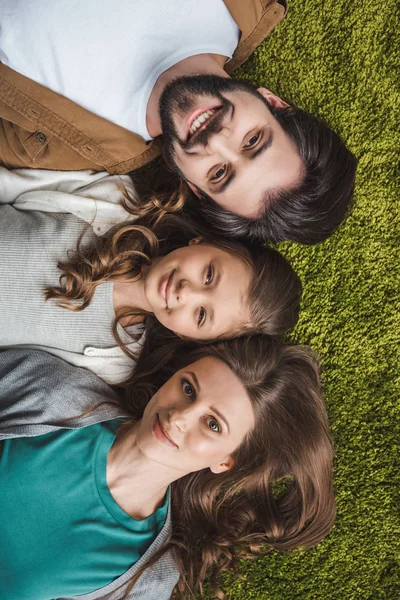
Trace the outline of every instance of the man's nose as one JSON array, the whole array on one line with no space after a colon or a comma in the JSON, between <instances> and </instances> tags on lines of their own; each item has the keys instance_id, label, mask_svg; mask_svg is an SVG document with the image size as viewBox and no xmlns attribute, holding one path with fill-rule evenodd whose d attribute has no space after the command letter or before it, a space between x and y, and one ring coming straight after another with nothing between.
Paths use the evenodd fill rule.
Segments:
<instances>
[{"instance_id":1,"label":"man's nose","mask_svg":"<svg viewBox=\"0 0 400 600\"><path fill-rule=\"evenodd\" d=\"M211 133L208 138L206 147L206 151L221 160L233 163L237 161L238 157L238 154L232 133L228 128L224 127L221 130L215 133Z\"/></svg>"}]
</instances>

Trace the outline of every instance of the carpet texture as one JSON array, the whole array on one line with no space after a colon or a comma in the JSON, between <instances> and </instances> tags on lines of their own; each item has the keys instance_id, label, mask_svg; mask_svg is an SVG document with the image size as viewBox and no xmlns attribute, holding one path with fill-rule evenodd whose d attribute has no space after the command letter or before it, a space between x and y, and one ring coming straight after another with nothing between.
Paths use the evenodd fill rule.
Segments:
<instances>
[{"instance_id":1,"label":"carpet texture","mask_svg":"<svg viewBox=\"0 0 400 600\"><path fill-rule=\"evenodd\" d=\"M269 89L286 100L323 118L340 134L358 159L355 205L350 217L332 238L314 248L287 242L278 246L292 262L305 284L300 321L290 339L312 346L319 353L323 366L323 382L335 447L334 481L338 510L336 525L328 538L311 551L286 554L270 552L254 561L242 561L239 571L241 578L234 574L221 577L222 587L231 600L395 600L400 598L400 530L398 508L400 480L399 444L400 440L398 386L400 316L398 253L400 179L399 174L399 78L400 70L397 8L393 0L382 3L374 0L289 0L289 15L236 75Z\"/></svg>"}]
</instances>

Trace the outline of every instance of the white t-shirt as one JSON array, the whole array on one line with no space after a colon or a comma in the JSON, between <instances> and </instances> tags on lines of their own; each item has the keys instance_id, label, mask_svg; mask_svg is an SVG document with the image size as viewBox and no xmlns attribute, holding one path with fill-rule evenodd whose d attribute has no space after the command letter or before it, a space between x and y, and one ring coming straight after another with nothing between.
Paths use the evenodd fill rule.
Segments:
<instances>
[{"instance_id":1,"label":"white t-shirt","mask_svg":"<svg viewBox=\"0 0 400 600\"><path fill-rule=\"evenodd\" d=\"M90 111L129 130L139 134L147 140L151 139L146 128L146 107L151 92L158 77L177 62L194 55L204 53L215 53L231 58L239 40L239 29L222 0L0 0L0 61L18 72L68 98Z\"/></svg>"}]
</instances>

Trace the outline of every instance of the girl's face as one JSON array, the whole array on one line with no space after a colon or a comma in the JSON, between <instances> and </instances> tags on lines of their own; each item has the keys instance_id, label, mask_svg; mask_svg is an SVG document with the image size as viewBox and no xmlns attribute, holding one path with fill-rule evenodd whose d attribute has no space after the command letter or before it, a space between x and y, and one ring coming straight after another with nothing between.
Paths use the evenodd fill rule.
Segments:
<instances>
[{"instance_id":1,"label":"girl's face","mask_svg":"<svg viewBox=\"0 0 400 600\"><path fill-rule=\"evenodd\" d=\"M144 414L137 431L137 444L142 453L150 460L180 473L175 474L180 477L188 473L208 468L217 473L229 469L233 463L231 455L239 446L248 432L254 428L254 413L248 396L241 382L226 364L214 357L205 357L176 373L153 397L146 407Z\"/></svg>"},{"instance_id":2,"label":"girl's face","mask_svg":"<svg viewBox=\"0 0 400 600\"><path fill-rule=\"evenodd\" d=\"M252 277L251 267L238 257L214 246L203 243L197 238L187 246L180 248L154 262L147 275L144 284L146 297L156 318L167 328L178 334L189 338L206 340L233 336L239 327L249 321L248 292Z\"/></svg>"}]
</instances>

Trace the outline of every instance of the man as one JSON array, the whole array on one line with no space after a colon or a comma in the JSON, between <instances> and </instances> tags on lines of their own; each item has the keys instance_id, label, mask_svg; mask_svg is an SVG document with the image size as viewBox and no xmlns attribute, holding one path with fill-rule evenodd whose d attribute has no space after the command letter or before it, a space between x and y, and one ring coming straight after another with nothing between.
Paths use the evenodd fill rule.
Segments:
<instances>
[{"instance_id":1,"label":"man","mask_svg":"<svg viewBox=\"0 0 400 600\"><path fill-rule=\"evenodd\" d=\"M44 0L8 0L2 3L0 38L0 114L3 133L0 143L0 160L9 168L25 166L59 170L104 169L114 174L126 173L144 165L158 154L160 147L159 135L164 134L164 151L169 164L201 199L200 206L206 217L226 234L273 240L293 239L306 243L315 243L330 235L343 219L351 199L354 182L354 159L334 132L323 123L297 109L292 109L282 100L264 88L257 90L245 83L229 79L227 73L240 65L283 17L287 11L283 0L202 0L201 6L194 0L162 0L103 2L92 0L76 3L65 0L55 3Z\"/></svg>"}]
</instances>

